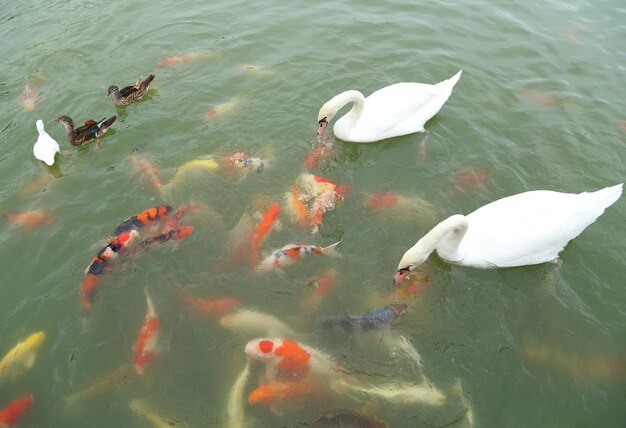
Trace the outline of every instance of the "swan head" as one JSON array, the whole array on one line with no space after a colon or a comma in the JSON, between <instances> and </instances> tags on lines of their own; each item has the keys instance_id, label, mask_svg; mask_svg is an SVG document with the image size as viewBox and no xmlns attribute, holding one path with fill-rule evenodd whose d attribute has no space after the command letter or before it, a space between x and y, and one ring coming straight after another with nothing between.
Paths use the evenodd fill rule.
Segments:
<instances>
[{"instance_id":1,"label":"swan head","mask_svg":"<svg viewBox=\"0 0 626 428\"><path fill-rule=\"evenodd\" d=\"M318 114L318 126L317 135L322 135L325 131L328 124L334 117L337 111L329 108L328 103L323 105Z\"/></svg>"},{"instance_id":2,"label":"swan head","mask_svg":"<svg viewBox=\"0 0 626 428\"><path fill-rule=\"evenodd\" d=\"M424 263L428 257L430 253L426 253L417 249L411 248L404 254L398 266L397 272L394 275L394 280L396 284L400 284L416 267Z\"/></svg>"}]
</instances>

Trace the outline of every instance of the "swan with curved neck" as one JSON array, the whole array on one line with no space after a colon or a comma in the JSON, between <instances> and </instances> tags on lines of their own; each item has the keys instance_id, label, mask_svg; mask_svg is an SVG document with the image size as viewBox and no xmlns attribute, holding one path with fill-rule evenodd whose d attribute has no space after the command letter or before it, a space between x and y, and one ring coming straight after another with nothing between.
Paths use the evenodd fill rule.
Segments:
<instances>
[{"instance_id":1,"label":"swan with curved neck","mask_svg":"<svg viewBox=\"0 0 626 428\"><path fill-rule=\"evenodd\" d=\"M337 95L323 105L318 114L318 135L321 135L340 109L346 105L352 103L352 107L349 112L338 120L334 127L334 132L337 137L345 141L364 143L372 142L403 135L424 131L424 124L438 112L449 97L462 72L460 70L456 75L435 85L409 82L397 83L378 90L365 99L361 92L354 90L348 90Z\"/></svg>"},{"instance_id":2,"label":"swan with curved neck","mask_svg":"<svg viewBox=\"0 0 626 428\"><path fill-rule=\"evenodd\" d=\"M544 190L530 191L497 200L480 208L466 216L458 214L448 218L437 225L404 254L399 264L394 279L398 284L416 267L423 263L435 249L441 258L450 263L481 268L491 268L533 265L555 260L568 242L577 236L621 196L623 183L589 193L572 194Z\"/></svg>"}]
</instances>

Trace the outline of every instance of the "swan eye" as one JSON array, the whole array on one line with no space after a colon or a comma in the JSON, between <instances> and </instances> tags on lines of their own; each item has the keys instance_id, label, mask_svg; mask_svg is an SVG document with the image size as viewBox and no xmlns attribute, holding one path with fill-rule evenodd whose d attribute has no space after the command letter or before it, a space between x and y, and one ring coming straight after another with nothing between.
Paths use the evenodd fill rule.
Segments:
<instances>
[{"instance_id":1,"label":"swan eye","mask_svg":"<svg viewBox=\"0 0 626 428\"><path fill-rule=\"evenodd\" d=\"M318 121L319 125L322 126L323 124L327 124L328 123L327 118L328 117L325 117Z\"/></svg>"}]
</instances>

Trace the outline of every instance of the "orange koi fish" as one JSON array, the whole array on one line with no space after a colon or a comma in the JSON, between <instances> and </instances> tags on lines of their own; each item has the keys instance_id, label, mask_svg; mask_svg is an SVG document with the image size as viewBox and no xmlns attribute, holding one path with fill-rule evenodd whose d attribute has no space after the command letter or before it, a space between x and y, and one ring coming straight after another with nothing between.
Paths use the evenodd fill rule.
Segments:
<instances>
[{"instance_id":1,"label":"orange koi fish","mask_svg":"<svg viewBox=\"0 0 626 428\"><path fill-rule=\"evenodd\" d=\"M240 305L242 301L230 296L226 296L216 299L209 299L193 296L189 294L181 294L180 299L187 304L193 307L195 312L202 315L214 315L221 316L231 311L236 307Z\"/></svg>"},{"instance_id":2,"label":"orange koi fish","mask_svg":"<svg viewBox=\"0 0 626 428\"><path fill-rule=\"evenodd\" d=\"M427 271L420 268L413 270L408 280L404 282L392 293L383 298L388 301L406 300L418 296L420 296L426 293L430 284L430 278Z\"/></svg>"},{"instance_id":3,"label":"orange koi fish","mask_svg":"<svg viewBox=\"0 0 626 428\"><path fill-rule=\"evenodd\" d=\"M33 394L28 394L9 403L7 406L0 410L0 428L12 426L18 423L31 406L33 401Z\"/></svg>"},{"instance_id":4,"label":"orange koi fish","mask_svg":"<svg viewBox=\"0 0 626 428\"><path fill-rule=\"evenodd\" d=\"M193 60L200 59L210 59L217 58L218 54L211 52L192 52L190 53L185 53L171 56L160 59L157 63L157 65L167 67L173 67L187 63Z\"/></svg>"},{"instance_id":5,"label":"orange koi fish","mask_svg":"<svg viewBox=\"0 0 626 428\"><path fill-rule=\"evenodd\" d=\"M32 111L35 107L37 99L35 88L31 82L27 82L23 88L20 96L21 102L25 111Z\"/></svg>"},{"instance_id":6,"label":"orange koi fish","mask_svg":"<svg viewBox=\"0 0 626 428\"><path fill-rule=\"evenodd\" d=\"M162 231L167 232L181 226L181 222L184 217L188 214L194 214L199 212L207 208L200 203L192 202L193 203L181 205L174 213L166 222L163 227Z\"/></svg>"},{"instance_id":7,"label":"orange koi fish","mask_svg":"<svg viewBox=\"0 0 626 428\"><path fill-rule=\"evenodd\" d=\"M287 381L273 380L256 388L249 394L248 398L249 404L258 404L268 406L273 406L279 404L292 404L296 401L300 401L306 398L317 395L321 395L322 391L320 387L305 379L294 381Z\"/></svg>"},{"instance_id":8,"label":"orange koi fish","mask_svg":"<svg viewBox=\"0 0 626 428\"><path fill-rule=\"evenodd\" d=\"M304 160L304 164L305 168L309 169L314 167L318 165L322 162L330 158L333 154L334 149L333 145L332 140L324 141L320 141L307 155Z\"/></svg>"},{"instance_id":9,"label":"orange koi fish","mask_svg":"<svg viewBox=\"0 0 626 428\"><path fill-rule=\"evenodd\" d=\"M85 271L86 275L85 279L80 283L80 302L85 308L89 309L92 305L96 290L96 284L100 278L111 265L111 263L127 250L134 240L139 237L139 233L135 230L129 230L118 235L97 253Z\"/></svg>"},{"instance_id":10,"label":"orange koi fish","mask_svg":"<svg viewBox=\"0 0 626 428\"><path fill-rule=\"evenodd\" d=\"M16 226L24 226L29 228L33 228L41 226L49 225L55 221L55 217L53 214L45 212L38 210L30 210L14 214L7 215L7 220L12 224Z\"/></svg>"},{"instance_id":11,"label":"orange koi fish","mask_svg":"<svg viewBox=\"0 0 626 428\"><path fill-rule=\"evenodd\" d=\"M266 365L266 370L268 374L268 379L282 379L286 380L302 378L311 370L311 354L296 341L289 339L278 339L274 340L264 339L257 339L246 343L245 352L248 358L262 360Z\"/></svg>"},{"instance_id":12,"label":"orange koi fish","mask_svg":"<svg viewBox=\"0 0 626 428\"><path fill-rule=\"evenodd\" d=\"M118 235L129 230L136 230L156 223L170 214L172 207L168 205L159 205L147 209L135 215L128 218L118 225L114 231L114 234Z\"/></svg>"},{"instance_id":13,"label":"orange koi fish","mask_svg":"<svg viewBox=\"0 0 626 428\"><path fill-rule=\"evenodd\" d=\"M264 214L262 218L259 222L255 230L252 240L252 249L250 255L250 263L251 267L256 265L258 261L260 248L263 241L278 219L278 216L280 211L279 204L275 203L274 202Z\"/></svg>"},{"instance_id":14,"label":"orange koi fish","mask_svg":"<svg viewBox=\"0 0 626 428\"><path fill-rule=\"evenodd\" d=\"M337 272L335 269L330 269L314 280L308 282L308 285L312 287L312 291L305 296L301 305L305 311L309 314L316 311L319 307L320 302L332 291L334 282Z\"/></svg>"},{"instance_id":15,"label":"orange koi fish","mask_svg":"<svg viewBox=\"0 0 626 428\"><path fill-rule=\"evenodd\" d=\"M379 193L374 193L366 197L365 206L370 209L390 208L396 206L400 202L402 197L400 195L392 193L378 192Z\"/></svg>"},{"instance_id":16,"label":"orange koi fish","mask_svg":"<svg viewBox=\"0 0 626 428\"><path fill-rule=\"evenodd\" d=\"M298 244L288 244L279 249L275 250L260 263L255 270L259 271L266 271L277 268L282 268L291 265L300 260L303 256L324 254L332 256L336 255L335 248L341 241L340 241L325 247L321 247L314 245L307 245L302 243Z\"/></svg>"},{"instance_id":17,"label":"orange koi fish","mask_svg":"<svg viewBox=\"0 0 626 428\"><path fill-rule=\"evenodd\" d=\"M154 243L161 243L169 241L173 239L178 241L187 238L194 230L193 226L181 226L167 231L160 234L147 239L141 242L140 247L145 248Z\"/></svg>"},{"instance_id":18,"label":"orange koi fish","mask_svg":"<svg viewBox=\"0 0 626 428\"><path fill-rule=\"evenodd\" d=\"M312 227L312 233L317 233L319 227L323 222L323 217L326 212L332 211L335 207L337 202L344 198L334 189L327 189L317 196L314 201L309 214L310 223Z\"/></svg>"},{"instance_id":19,"label":"orange koi fish","mask_svg":"<svg viewBox=\"0 0 626 428\"><path fill-rule=\"evenodd\" d=\"M303 203L298 196L299 192L298 187L293 187L286 195L287 206L290 213L293 219L299 224L303 227L308 228L310 224L308 218L308 214L306 206Z\"/></svg>"},{"instance_id":20,"label":"orange koi fish","mask_svg":"<svg viewBox=\"0 0 626 428\"><path fill-rule=\"evenodd\" d=\"M131 156L131 160L134 166L137 170L148 182L152 187L160 193L163 193L162 184L159 177L159 173L158 169L150 159L144 156L133 154Z\"/></svg>"},{"instance_id":21,"label":"orange koi fish","mask_svg":"<svg viewBox=\"0 0 626 428\"><path fill-rule=\"evenodd\" d=\"M454 195L468 191L477 189L485 186L485 185L488 180L488 172L481 170L469 170L460 173L455 177L454 182L448 191L448 195Z\"/></svg>"},{"instance_id":22,"label":"orange koi fish","mask_svg":"<svg viewBox=\"0 0 626 428\"><path fill-rule=\"evenodd\" d=\"M158 352L158 342L160 325L160 321L156 313L152 300L146 290L147 308L146 315L138 335L134 358L135 368L138 374L142 375L146 365Z\"/></svg>"}]
</instances>

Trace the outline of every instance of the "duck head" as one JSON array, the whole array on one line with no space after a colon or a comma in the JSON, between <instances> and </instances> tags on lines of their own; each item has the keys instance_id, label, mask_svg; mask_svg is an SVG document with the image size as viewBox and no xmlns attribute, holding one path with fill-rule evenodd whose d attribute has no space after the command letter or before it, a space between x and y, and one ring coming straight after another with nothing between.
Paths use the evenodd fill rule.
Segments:
<instances>
[{"instance_id":1,"label":"duck head","mask_svg":"<svg viewBox=\"0 0 626 428\"><path fill-rule=\"evenodd\" d=\"M73 128L73 120L68 116L64 116L66 115L58 117L52 120L59 123L60 123L67 127L72 128Z\"/></svg>"},{"instance_id":2,"label":"duck head","mask_svg":"<svg viewBox=\"0 0 626 428\"><path fill-rule=\"evenodd\" d=\"M111 95L112 94L119 92L119 90L118 86L112 85L108 87L107 93L107 97Z\"/></svg>"}]
</instances>

